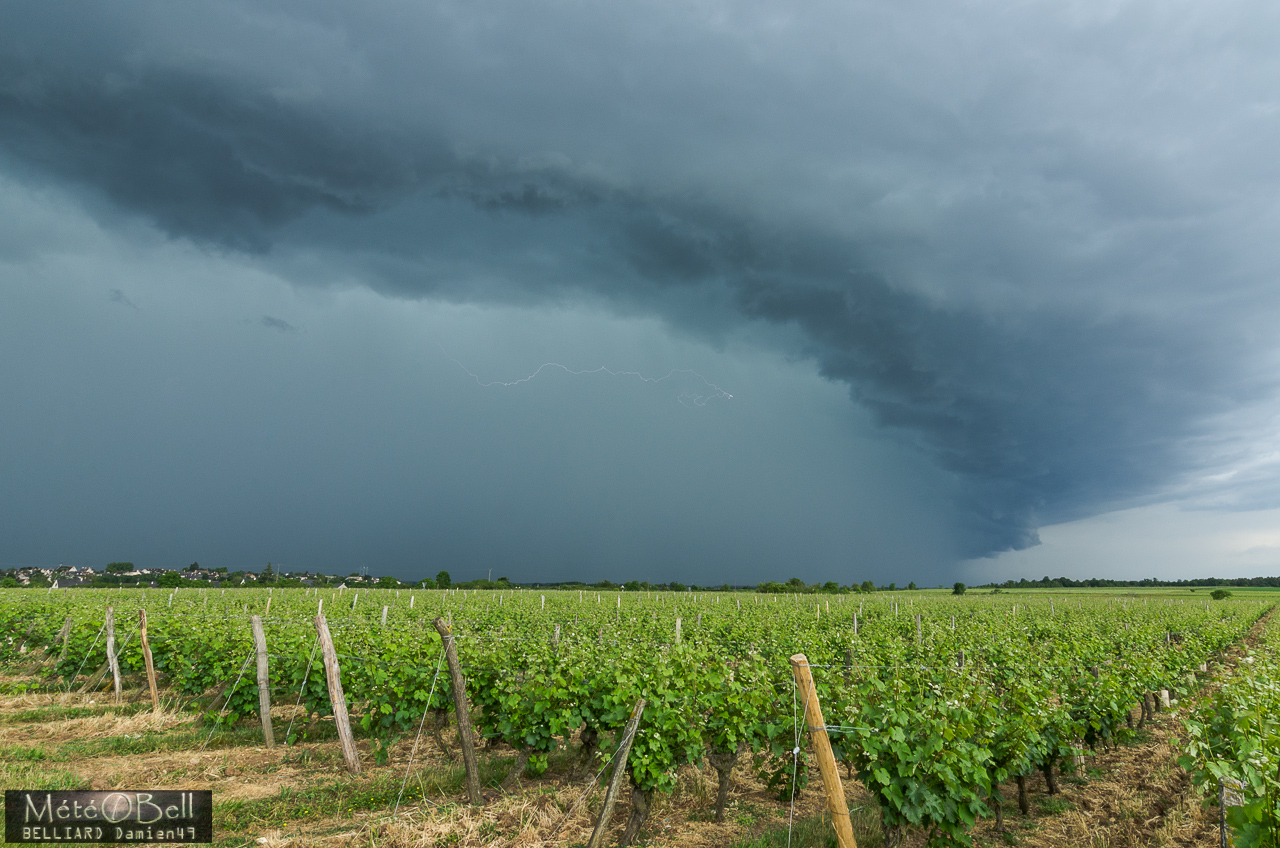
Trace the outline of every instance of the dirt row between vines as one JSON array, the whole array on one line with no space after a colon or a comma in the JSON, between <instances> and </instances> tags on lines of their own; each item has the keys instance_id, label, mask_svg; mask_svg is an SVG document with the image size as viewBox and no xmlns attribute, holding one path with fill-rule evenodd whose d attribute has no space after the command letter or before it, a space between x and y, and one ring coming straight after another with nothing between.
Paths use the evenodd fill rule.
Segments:
<instances>
[{"instance_id":1,"label":"dirt row between vines","mask_svg":"<svg viewBox=\"0 0 1280 848\"><path fill-rule=\"evenodd\" d=\"M457 772L456 743L444 752L424 733L408 770L412 738L393 746L388 764L377 766L367 744L359 743L364 773L356 778L345 773L336 740L304 741L287 748L245 744L198 750L206 732L185 712L119 714L108 706L103 714L36 722L0 723L0 747L12 757L31 751L31 761L7 766L7 781L49 779L55 771L86 789L145 788L212 789L216 806L244 805L215 836L221 845L417 848L431 846L539 848L586 843L603 798L603 787L567 777L567 757L540 779L522 779L516 792L486 789L484 807L468 807L460 788L455 794L414 790L432 775ZM1139 742L1088 756L1078 774L1064 776L1059 794L1050 797L1040 774L1028 779L1032 815L1018 813L1015 785L1003 787L1006 813L1004 831L983 820L974 831L976 845L1018 845L1030 848L1147 848L1151 846L1217 847L1217 808L1205 808L1186 774L1177 764L1182 718L1194 699L1156 716L1144 729ZM744 757L736 769L725 823L712 822L717 774L710 768L682 767L673 793L657 796L638 844L658 848L706 848L729 845L822 813L824 805L816 773L792 804L780 803ZM0 697L0 716L67 707L104 708L112 696L96 695L30 694ZM874 848L880 842L868 793L857 781L845 781L862 848ZM610 844L615 844L631 809L625 791L614 815ZM301 802L273 806L283 793L306 799L311 794L327 798L327 809L311 809ZM1238 645L1217 660L1218 681L1230 674L1244 649ZM148 740L156 750L113 754L112 747ZM496 763L515 756L506 746L481 751L481 757ZM385 803L342 805L341 799L365 797L385 795ZM407 773L405 800L395 816L389 810ZM276 711L277 736L283 736L289 709ZM907 837L906 848L924 845L924 833ZM1263 620L1246 636L1246 645L1259 640ZM145 697L145 688L126 692L126 701ZM166 736L177 744L166 749Z\"/></svg>"},{"instance_id":2,"label":"dirt row between vines","mask_svg":"<svg viewBox=\"0 0 1280 848\"><path fill-rule=\"evenodd\" d=\"M1043 779L1037 775L1031 786L1042 807L1056 811L1025 818L1018 815L1015 803L1005 802L1015 812L1005 818L1009 839L996 832L992 822L983 822L975 831L979 841L994 845L1014 843L1027 848L1164 848L1169 845L1190 848L1219 848L1219 808L1202 804L1203 795L1176 761L1181 754L1184 732L1182 721L1201 699L1208 697L1231 675L1246 650L1258 646L1273 609L1255 623L1241 643L1233 646L1209 664L1215 675L1197 694L1160 713L1142 730L1141 741L1085 757L1083 777L1063 779L1057 801L1048 801ZM1006 786L1003 793L1006 799L1016 799L1016 787ZM1135 720L1141 711L1134 709Z\"/></svg>"}]
</instances>

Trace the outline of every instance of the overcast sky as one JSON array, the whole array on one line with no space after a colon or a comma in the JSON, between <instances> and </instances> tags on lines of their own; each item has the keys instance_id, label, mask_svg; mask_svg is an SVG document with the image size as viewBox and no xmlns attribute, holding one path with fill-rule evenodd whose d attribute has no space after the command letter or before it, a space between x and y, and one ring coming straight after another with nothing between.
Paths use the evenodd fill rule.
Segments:
<instances>
[{"instance_id":1,"label":"overcast sky","mask_svg":"<svg viewBox=\"0 0 1280 848\"><path fill-rule=\"evenodd\" d=\"M1280 7L1265 2L627 2L6 2L0 16L0 563L260 567L468 577L753 583L773 579L940 583L1026 576L1188 577L1280 574L1280 213Z\"/></svg>"}]
</instances>

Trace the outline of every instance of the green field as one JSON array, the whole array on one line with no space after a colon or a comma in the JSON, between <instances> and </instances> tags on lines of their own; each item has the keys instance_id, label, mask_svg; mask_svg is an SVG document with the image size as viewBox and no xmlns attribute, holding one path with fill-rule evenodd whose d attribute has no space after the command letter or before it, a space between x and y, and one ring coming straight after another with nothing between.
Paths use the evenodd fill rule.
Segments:
<instances>
[{"instance_id":1,"label":"green field","mask_svg":"<svg viewBox=\"0 0 1280 848\"><path fill-rule=\"evenodd\" d=\"M6 737L6 788L35 782L79 786L95 780L72 766L87 759L151 758L166 785L224 787L195 766L169 767L189 754L199 764L256 743L262 776L288 762L309 777L268 788L262 797L216 799L222 837L229 845L267 831L309 840L347 814L384 815L401 798L397 827L416 820L426 832L445 827L462 786L450 729L453 699L433 618L451 621L491 793L526 783L579 795L607 764L632 706L643 697L646 709L627 764L633 803L618 823L632 838L658 839L649 811L695 799L686 821L744 818L747 830L763 828L769 816L739 816L728 803L742 792L811 799L818 779L811 762L791 752L806 747L789 657L802 653L809 659L833 745L860 808L872 810L875 836L967 845L980 821L1008 814L1032 777L1046 795L1071 774L1082 750L1104 750L1142 737L1141 725L1154 717L1149 693L1167 689L1175 700L1191 697L1222 668L1222 656L1270 609L1275 592L1236 590L1227 601L1210 601L1207 590L973 590L961 597L935 590L832 595L572 591L236 590L0 591L0 656L10 703L8 725L119 722L135 731L82 741L53 733L45 744ZM345 697L368 776L348 776L337 750L330 698L313 618L321 607L333 634ZM262 749L250 614L265 624L276 749ZM151 712L137 626L142 608L165 709ZM104 618L112 607L125 705L118 708L107 663ZM590 825L590 803L568 816L577 832ZM344 814L337 799L353 793L361 799ZM524 832L511 820L488 835ZM690 768L701 775L701 791L691 788ZM431 750L413 769L408 756ZM397 780L415 791L400 797Z\"/></svg>"}]
</instances>

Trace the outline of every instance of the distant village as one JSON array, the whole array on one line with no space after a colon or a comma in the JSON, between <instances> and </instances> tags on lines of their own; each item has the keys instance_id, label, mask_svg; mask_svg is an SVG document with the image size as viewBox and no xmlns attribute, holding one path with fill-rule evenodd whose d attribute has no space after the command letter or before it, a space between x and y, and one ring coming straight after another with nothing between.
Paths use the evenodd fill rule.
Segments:
<instances>
[{"instance_id":1,"label":"distant village","mask_svg":"<svg viewBox=\"0 0 1280 848\"><path fill-rule=\"evenodd\" d=\"M0 588L36 588L55 589L132 587L145 588L216 587L224 588L262 586L291 587L331 586L393 588L409 587L436 588L442 581L445 588L450 585L447 572L440 572L435 579L405 583L393 577L375 577L357 572L346 576L332 576L317 573L282 571L276 569L269 563L260 571L217 569L204 568L194 563L180 570L157 568L138 568L127 562L114 562L100 568L89 566L61 565L55 567L25 566L0 570Z\"/></svg>"}]
</instances>

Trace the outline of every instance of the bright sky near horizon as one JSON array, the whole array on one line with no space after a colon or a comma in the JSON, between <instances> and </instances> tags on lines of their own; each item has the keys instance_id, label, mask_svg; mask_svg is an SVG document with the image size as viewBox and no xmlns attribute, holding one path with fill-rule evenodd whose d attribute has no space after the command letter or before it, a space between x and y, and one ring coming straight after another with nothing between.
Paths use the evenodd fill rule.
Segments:
<instances>
[{"instance_id":1,"label":"bright sky near horizon","mask_svg":"<svg viewBox=\"0 0 1280 848\"><path fill-rule=\"evenodd\" d=\"M1045 576L1163 578L1280 574L1280 105L1280 57L1273 44L1280 8L1263 2L896 3L719 3L289 2L120 0L71 6L16 0L0 8L0 562L285 567L469 579L493 571L517 581L591 579L750 583L770 579L940 583Z\"/></svg>"}]
</instances>

